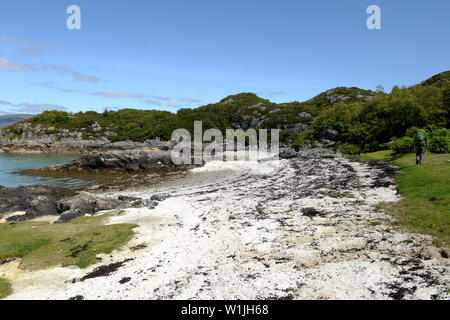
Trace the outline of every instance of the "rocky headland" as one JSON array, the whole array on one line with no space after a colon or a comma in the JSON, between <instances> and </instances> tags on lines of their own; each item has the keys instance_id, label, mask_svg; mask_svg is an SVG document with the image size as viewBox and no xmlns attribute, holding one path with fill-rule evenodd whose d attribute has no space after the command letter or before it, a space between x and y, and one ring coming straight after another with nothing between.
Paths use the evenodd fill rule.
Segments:
<instances>
[{"instance_id":1,"label":"rocky headland","mask_svg":"<svg viewBox=\"0 0 450 320\"><path fill-rule=\"evenodd\" d=\"M83 154L89 154L105 152L135 150L144 149L142 150L152 149L167 150L173 146L173 143L162 141L158 139L151 139L144 142L135 142L130 140L114 142L110 142L108 130L105 136L95 138L85 135L83 130L55 129L57 128L40 125L33 126L31 123L17 123L14 128L14 132L7 128L2 131L0 135L0 152L9 153L60 153ZM91 130L98 130L98 124L94 124L88 128Z\"/></svg>"}]
</instances>

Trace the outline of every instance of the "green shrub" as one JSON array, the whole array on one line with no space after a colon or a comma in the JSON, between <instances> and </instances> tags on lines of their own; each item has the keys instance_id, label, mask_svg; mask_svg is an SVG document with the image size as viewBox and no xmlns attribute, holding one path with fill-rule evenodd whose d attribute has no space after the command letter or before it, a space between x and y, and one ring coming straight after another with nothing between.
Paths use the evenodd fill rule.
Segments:
<instances>
[{"instance_id":1,"label":"green shrub","mask_svg":"<svg viewBox=\"0 0 450 320\"><path fill-rule=\"evenodd\" d=\"M429 150L434 153L449 153L450 151L450 130L443 128L437 130L433 132L430 139Z\"/></svg>"},{"instance_id":2,"label":"green shrub","mask_svg":"<svg viewBox=\"0 0 450 320\"><path fill-rule=\"evenodd\" d=\"M32 118L32 121L36 123L41 123L48 124L59 123L63 124L64 123L66 124L71 122L72 118L70 114L66 112L53 110L55 111L45 111L42 113Z\"/></svg>"},{"instance_id":3,"label":"green shrub","mask_svg":"<svg viewBox=\"0 0 450 320\"><path fill-rule=\"evenodd\" d=\"M405 136L409 137L414 138L417 132L417 131L419 128L415 126L412 127L406 130Z\"/></svg>"},{"instance_id":4,"label":"green shrub","mask_svg":"<svg viewBox=\"0 0 450 320\"><path fill-rule=\"evenodd\" d=\"M390 145L391 150L393 150L395 154L405 154L413 152L414 148L414 139L410 137L403 137L392 142Z\"/></svg>"},{"instance_id":5,"label":"green shrub","mask_svg":"<svg viewBox=\"0 0 450 320\"><path fill-rule=\"evenodd\" d=\"M340 149L341 153L349 155L356 155L361 153L361 147L360 147L357 145L347 143L343 143L345 144L341 145L339 149Z\"/></svg>"},{"instance_id":6,"label":"green shrub","mask_svg":"<svg viewBox=\"0 0 450 320\"><path fill-rule=\"evenodd\" d=\"M291 147L298 151L300 148L309 144L309 145L314 146L315 139L314 137L314 133L312 130L308 130L299 134L292 144Z\"/></svg>"},{"instance_id":7,"label":"green shrub","mask_svg":"<svg viewBox=\"0 0 450 320\"><path fill-rule=\"evenodd\" d=\"M296 140L296 136L291 130L285 129L287 130L282 130L280 133L279 139L281 143L287 143L285 144L291 143L295 138Z\"/></svg>"}]
</instances>

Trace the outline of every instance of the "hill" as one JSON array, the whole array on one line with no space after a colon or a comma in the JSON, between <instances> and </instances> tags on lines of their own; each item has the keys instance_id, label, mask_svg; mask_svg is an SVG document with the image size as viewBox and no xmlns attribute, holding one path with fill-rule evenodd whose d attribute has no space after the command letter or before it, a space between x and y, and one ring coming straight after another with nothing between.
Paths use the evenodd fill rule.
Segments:
<instances>
[{"instance_id":1,"label":"hill","mask_svg":"<svg viewBox=\"0 0 450 320\"><path fill-rule=\"evenodd\" d=\"M176 113L154 110L123 109L116 111L73 113L54 111L48 111L10 126L3 130L2 136L10 140L22 137L30 139L43 136L58 140L69 138L93 140L98 139L107 139L112 142L129 140L142 142L148 139L158 138L168 140L175 129L184 128L192 132L195 120L203 120L203 129L217 128L223 132L228 128L245 130L251 128L281 129L280 141L298 148L309 145L339 148L344 152L353 154L380 150L391 145L406 144L406 149L410 148L412 135L418 127L426 129L428 135L432 142L432 151L444 151L449 150L450 71L446 71L408 88L394 87L391 93L354 88L340 87L328 90L304 102L275 103L251 93L242 93L229 96L218 102L193 109L181 109Z\"/></svg>"},{"instance_id":2,"label":"hill","mask_svg":"<svg viewBox=\"0 0 450 320\"><path fill-rule=\"evenodd\" d=\"M34 115L28 114L10 114L6 115L0 115L0 128L4 128L9 126L17 122L19 122L30 118Z\"/></svg>"},{"instance_id":3,"label":"hill","mask_svg":"<svg viewBox=\"0 0 450 320\"><path fill-rule=\"evenodd\" d=\"M428 79L423 81L420 85L425 86L434 85L432 86L442 87L446 86L450 80L450 71L446 71L441 73L440 73L431 77Z\"/></svg>"}]
</instances>

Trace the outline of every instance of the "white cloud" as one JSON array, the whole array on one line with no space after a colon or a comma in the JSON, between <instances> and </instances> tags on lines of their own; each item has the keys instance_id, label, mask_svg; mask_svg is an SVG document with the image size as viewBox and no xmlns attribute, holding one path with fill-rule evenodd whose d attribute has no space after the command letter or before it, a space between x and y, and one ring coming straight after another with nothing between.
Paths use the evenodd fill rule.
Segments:
<instances>
[{"instance_id":1,"label":"white cloud","mask_svg":"<svg viewBox=\"0 0 450 320\"><path fill-rule=\"evenodd\" d=\"M144 95L140 94L132 93L128 93L110 92L97 92L93 95L109 98L136 98L140 99L144 97Z\"/></svg>"},{"instance_id":2,"label":"white cloud","mask_svg":"<svg viewBox=\"0 0 450 320\"><path fill-rule=\"evenodd\" d=\"M12 105L10 102L6 101L4 101L0 100L0 105Z\"/></svg>"},{"instance_id":3,"label":"white cloud","mask_svg":"<svg viewBox=\"0 0 450 320\"><path fill-rule=\"evenodd\" d=\"M146 102L149 101L155 102L155 99L160 101L164 101L167 102L167 107L176 108L177 108L181 107L181 103L193 104L194 103L201 103L202 101L197 99L191 98L185 98L179 99L161 96L157 96L153 95L148 97L153 98L149 100L144 101ZM147 103L150 104L152 103ZM159 103L158 106L160 105Z\"/></svg>"},{"instance_id":4,"label":"white cloud","mask_svg":"<svg viewBox=\"0 0 450 320\"><path fill-rule=\"evenodd\" d=\"M188 103L200 103L203 101L192 98L184 98L180 100L183 102Z\"/></svg>"},{"instance_id":5,"label":"white cloud","mask_svg":"<svg viewBox=\"0 0 450 320\"><path fill-rule=\"evenodd\" d=\"M0 58L0 70L2 70L12 72L25 72L34 71L33 67L27 64L17 63L5 58Z\"/></svg>"},{"instance_id":6,"label":"white cloud","mask_svg":"<svg viewBox=\"0 0 450 320\"><path fill-rule=\"evenodd\" d=\"M50 65L45 65L40 69L43 71L56 71L62 74L65 74L71 70L69 68L64 66Z\"/></svg>"},{"instance_id":7,"label":"white cloud","mask_svg":"<svg viewBox=\"0 0 450 320\"><path fill-rule=\"evenodd\" d=\"M47 43L38 42L27 40L21 40L17 39L4 35L0 35L0 41L3 41L11 43L19 46L26 47L35 47L46 48L50 48L53 46Z\"/></svg>"},{"instance_id":8,"label":"white cloud","mask_svg":"<svg viewBox=\"0 0 450 320\"><path fill-rule=\"evenodd\" d=\"M156 96L149 96L152 98L163 101L169 101L172 99L168 97Z\"/></svg>"},{"instance_id":9,"label":"white cloud","mask_svg":"<svg viewBox=\"0 0 450 320\"><path fill-rule=\"evenodd\" d=\"M56 83L53 81L43 81L41 82L30 82L31 84L36 86L45 87L53 89L54 88Z\"/></svg>"},{"instance_id":10,"label":"white cloud","mask_svg":"<svg viewBox=\"0 0 450 320\"><path fill-rule=\"evenodd\" d=\"M167 103L167 107L174 108L180 108L181 106L180 102L177 100L173 99L171 100Z\"/></svg>"},{"instance_id":11,"label":"white cloud","mask_svg":"<svg viewBox=\"0 0 450 320\"><path fill-rule=\"evenodd\" d=\"M73 89L67 89L60 86L55 82L53 81L43 81L41 82L30 82L30 84L41 87L43 87L56 90L63 92L70 93L81 93L84 91Z\"/></svg>"},{"instance_id":12,"label":"white cloud","mask_svg":"<svg viewBox=\"0 0 450 320\"><path fill-rule=\"evenodd\" d=\"M145 100L144 102L149 105L158 106L158 107L161 106L161 102L157 101L158 100L154 100L148 99L150 100Z\"/></svg>"},{"instance_id":13,"label":"white cloud","mask_svg":"<svg viewBox=\"0 0 450 320\"><path fill-rule=\"evenodd\" d=\"M63 106L51 104L38 104L26 103L22 103L15 106L17 112L34 113L40 113L47 110L51 110L68 111L68 108L67 108Z\"/></svg>"},{"instance_id":14,"label":"white cloud","mask_svg":"<svg viewBox=\"0 0 450 320\"><path fill-rule=\"evenodd\" d=\"M284 92L275 91L273 92L269 92L268 95L271 96L276 96L284 94L282 93Z\"/></svg>"},{"instance_id":15,"label":"white cloud","mask_svg":"<svg viewBox=\"0 0 450 320\"><path fill-rule=\"evenodd\" d=\"M47 43L38 42L27 40L21 40L17 39L4 35L0 35L0 41L7 42L21 47L23 48L18 51L21 55L29 57L31 56L36 57L34 56L39 56L46 50L53 48L53 46Z\"/></svg>"},{"instance_id":16,"label":"white cloud","mask_svg":"<svg viewBox=\"0 0 450 320\"><path fill-rule=\"evenodd\" d=\"M50 65L44 65L38 69L33 68L31 65L20 63L15 62L5 58L0 58L0 70L12 72L20 72L43 71L41 72L50 71L55 71L61 74L66 74L71 71L68 67L64 66ZM71 72L74 81L86 82L95 83L99 82L101 79L97 77L91 76L77 72Z\"/></svg>"},{"instance_id":17,"label":"white cloud","mask_svg":"<svg viewBox=\"0 0 450 320\"><path fill-rule=\"evenodd\" d=\"M29 57L37 57L41 55L42 54L42 50L38 48L23 48L18 51L22 56Z\"/></svg>"},{"instance_id":18,"label":"white cloud","mask_svg":"<svg viewBox=\"0 0 450 320\"><path fill-rule=\"evenodd\" d=\"M72 74L74 77L74 81L88 82L92 83L96 83L100 81L101 79L96 77L90 76L76 72L72 72Z\"/></svg>"}]
</instances>

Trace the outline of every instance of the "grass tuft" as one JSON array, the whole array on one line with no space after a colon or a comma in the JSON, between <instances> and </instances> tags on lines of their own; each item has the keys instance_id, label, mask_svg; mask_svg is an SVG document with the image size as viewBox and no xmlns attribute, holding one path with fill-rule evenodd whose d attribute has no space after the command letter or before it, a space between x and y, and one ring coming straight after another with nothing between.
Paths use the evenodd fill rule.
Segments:
<instances>
[{"instance_id":1,"label":"grass tuft","mask_svg":"<svg viewBox=\"0 0 450 320\"><path fill-rule=\"evenodd\" d=\"M119 213L115 211L103 215L92 217L81 217L64 224L50 224L46 222L37 222L31 221L12 224L0 224L0 263L9 258L21 258L20 268L30 270L46 269L58 265L64 266L75 265L84 268L99 261L96 256L101 253L109 254L114 250L119 248L130 240L133 234L132 229L138 226L133 224L122 224L104 225L105 220L109 217Z\"/></svg>"},{"instance_id":2,"label":"grass tuft","mask_svg":"<svg viewBox=\"0 0 450 320\"><path fill-rule=\"evenodd\" d=\"M4 278L0 278L0 299L3 299L12 293L12 286L10 281L9 280Z\"/></svg>"}]
</instances>

